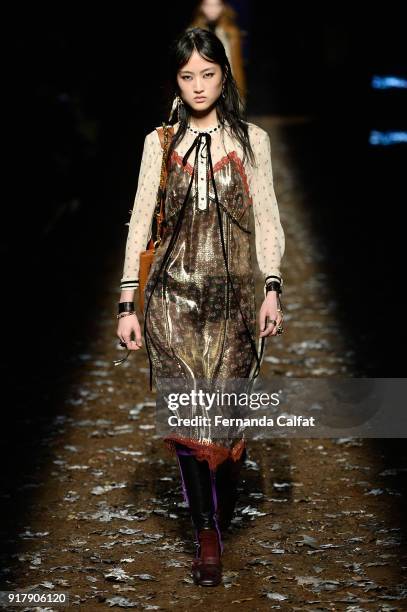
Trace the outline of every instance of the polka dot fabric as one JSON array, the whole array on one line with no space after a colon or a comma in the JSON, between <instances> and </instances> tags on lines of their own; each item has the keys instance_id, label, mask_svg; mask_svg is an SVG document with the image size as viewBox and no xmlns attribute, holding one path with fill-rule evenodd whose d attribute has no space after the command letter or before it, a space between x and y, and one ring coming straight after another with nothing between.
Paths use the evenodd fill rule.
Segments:
<instances>
[{"instance_id":1,"label":"polka dot fabric","mask_svg":"<svg viewBox=\"0 0 407 612\"><path fill-rule=\"evenodd\" d=\"M255 156L254 167L248 159L242 165L243 153L240 145L231 135L227 129L211 133L211 153L215 169L216 181L216 164L236 163L243 177L249 191L252 204L255 224L255 240L257 261L264 280L270 275L277 275L283 281L279 266L285 250L285 235L281 224L277 201L274 189L270 139L267 132L253 123L248 123L249 136ZM140 254L146 247L151 235L151 227L160 175L162 155L161 143L155 128L145 139L138 180L138 185L130 220L127 239L123 272L120 289L138 288L139 260ZM193 142L196 135L188 130L183 139L177 146L174 158L174 163L184 155ZM174 124L174 131L178 130L178 124ZM191 170L188 166L185 171Z\"/></svg>"},{"instance_id":2,"label":"polka dot fabric","mask_svg":"<svg viewBox=\"0 0 407 612\"><path fill-rule=\"evenodd\" d=\"M136 194L129 224L123 273L121 281L121 289L129 289L138 287L139 263L140 253L146 249L151 232L151 228L156 201L157 191L159 186L162 157L162 147L157 133L155 129L145 137L143 152L141 161Z\"/></svg>"},{"instance_id":3,"label":"polka dot fabric","mask_svg":"<svg viewBox=\"0 0 407 612\"><path fill-rule=\"evenodd\" d=\"M252 198L255 223L255 235L257 259L260 270L265 278L270 275L277 275L282 279L280 268L280 263L285 251L285 235L281 224L279 210L274 189L270 138L267 132L251 123L250 138L256 158L256 167L248 170L250 194Z\"/></svg>"}]
</instances>

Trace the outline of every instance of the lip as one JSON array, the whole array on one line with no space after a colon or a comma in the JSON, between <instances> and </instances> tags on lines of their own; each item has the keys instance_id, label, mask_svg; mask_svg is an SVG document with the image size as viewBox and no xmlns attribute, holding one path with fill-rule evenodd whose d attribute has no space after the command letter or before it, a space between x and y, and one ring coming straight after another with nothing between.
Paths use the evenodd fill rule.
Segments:
<instances>
[{"instance_id":1,"label":"lip","mask_svg":"<svg viewBox=\"0 0 407 612\"><path fill-rule=\"evenodd\" d=\"M194 100L198 102L202 102L202 101L206 100L206 97L200 96L196 97L194 97Z\"/></svg>"}]
</instances>

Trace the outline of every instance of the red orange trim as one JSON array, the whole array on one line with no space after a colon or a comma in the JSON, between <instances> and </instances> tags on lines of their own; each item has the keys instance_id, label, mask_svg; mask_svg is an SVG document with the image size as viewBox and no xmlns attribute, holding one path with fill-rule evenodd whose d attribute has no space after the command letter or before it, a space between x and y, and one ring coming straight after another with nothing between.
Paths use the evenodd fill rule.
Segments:
<instances>
[{"instance_id":1,"label":"red orange trim","mask_svg":"<svg viewBox=\"0 0 407 612\"><path fill-rule=\"evenodd\" d=\"M239 172L241 176L247 193L249 197L250 202L252 205L252 198L250 194L250 191L247 177L242 160L239 157L236 152L235 150L228 154L231 156L236 165Z\"/></svg>"},{"instance_id":2,"label":"red orange trim","mask_svg":"<svg viewBox=\"0 0 407 612\"><path fill-rule=\"evenodd\" d=\"M245 171L244 166L236 151L232 151L223 157L215 164L213 168L214 174L226 165L232 161L234 162L238 171L241 176L246 192L248 195L250 204L252 204L252 196L250 195L250 191L246 172ZM182 157L175 151L173 151L171 157L171 161L175 161L180 167L185 169L191 176L193 172L193 168L188 161L184 167L182 164ZM209 178L210 176L210 170L209 172Z\"/></svg>"},{"instance_id":3,"label":"red orange trim","mask_svg":"<svg viewBox=\"0 0 407 612\"><path fill-rule=\"evenodd\" d=\"M185 166L183 166L182 161L183 158L174 150L172 153L171 157L171 161L175 161L181 168L185 168L186 172L187 171L191 176L193 172L193 168L189 162L187 162Z\"/></svg>"},{"instance_id":4,"label":"red orange trim","mask_svg":"<svg viewBox=\"0 0 407 612\"><path fill-rule=\"evenodd\" d=\"M243 438L237 441L237 442L231 449L212 443L204 443L194 439L185 438L181 436L171 435L164 438L164 442L168 450L175 452L177 443L187 447L194 451L194 454L198 460L207 460L210 469L214 470L226 460L230 458L235 462L240 459L246 446L246 442Z\"/></svg>"}]
</instances>

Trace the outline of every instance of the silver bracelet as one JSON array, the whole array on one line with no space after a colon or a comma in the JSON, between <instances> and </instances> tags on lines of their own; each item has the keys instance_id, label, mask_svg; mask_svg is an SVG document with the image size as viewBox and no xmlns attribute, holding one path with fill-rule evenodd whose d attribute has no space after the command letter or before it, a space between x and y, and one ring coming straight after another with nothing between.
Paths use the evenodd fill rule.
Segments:
<instances>
[{"instance_id":1,"label":"silver bracelet","mask_svg":"<svg viewBox=\"0 0 407 612\"><path fill-rule=\"evenodd\" d=\"M116 315L116 317L117 319L122 318L122 317L132 315L137 313L134 311L126 311L128 312L123 312L119 314Z\"/></svg>"}]
</instances>

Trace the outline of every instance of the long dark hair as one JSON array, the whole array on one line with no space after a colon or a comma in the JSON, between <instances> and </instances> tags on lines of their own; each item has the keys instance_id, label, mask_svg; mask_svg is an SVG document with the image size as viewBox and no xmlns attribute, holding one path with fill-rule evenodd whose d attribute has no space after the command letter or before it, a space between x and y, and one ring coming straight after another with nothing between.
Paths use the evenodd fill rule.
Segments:
<instances>
[{"instance_id":1,"label":"long dark hair","mask_svg":"<svg viewBox=\"0 0 407 612\"><path fill-rule=\"evenodd\" d=\"M176 92L179 96L177 80L178 71L188 62L195 49L206 60L220 65L224 79L223 94L217 100L217 112L221 126L228 122L230 127L231 137L236 139L241 145L243 152L243 164L248 157L251 163L255 163L255 157L250 141L242 103L236 82L233 77L229 61L222 43L216 35L208 30L196 27L185 30L175 41L171 49L170 67L172 80L176 83ZM171 142L168 153L168 162L172 152L185 135L191 113L188 104L181 104L179 116L180 125Z\"/></svg>"}]
</instances>

